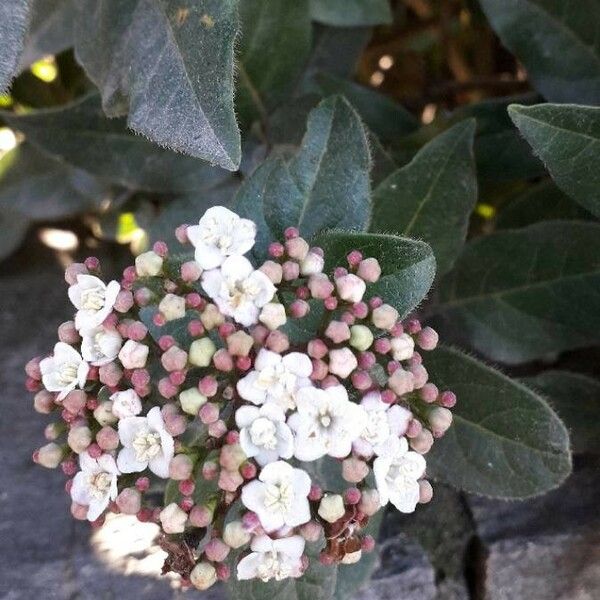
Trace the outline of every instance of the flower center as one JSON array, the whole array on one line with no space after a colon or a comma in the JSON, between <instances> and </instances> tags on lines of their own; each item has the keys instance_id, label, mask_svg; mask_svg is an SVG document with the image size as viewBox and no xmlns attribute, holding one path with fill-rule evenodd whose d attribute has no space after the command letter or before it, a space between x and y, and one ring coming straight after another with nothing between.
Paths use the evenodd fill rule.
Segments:
<instances>
[{"instance_id":1,"label":"flower center","mask_svg":"<svg viewBox=\"0 0 600 600\"><path fill-rule=\"evenodd\" d=\"M105 299L105 291L102 287L98 286L93 288L87 289L82 292L81 301L82 307L84 310L97 311L104 307Z\"/></svg>"},{"instance_id":2,"label":"flower center","mask_svg":"<svg viewBox=\"0 0 600 600\"><path fill-rule=\"evenodd\" d=\"M331 425L333 421L334 416L330 410L329 406L323 406L319 408L319 412L317 418L319 425L323 428L328 429Z\"/></svg>"},{"instance_id":3,"label":"flower center","mask_svg":"<svg viewBox=\"0 0 600 600\"><path fill-rule=\"evenodd\" d=\"M223 234L216 237L215 244L218 248L222 250L226 250L230 248L232 244L233 240L231 236Z\"/></svg>"},{"instance_id":4,"label":"flower center","mask_svg":"<svg viewBox=\"0 0 600 600\"><path fill-rule=\"evenodd\" d=\"M278 581L289 577L291 570L285 560L280 559L279 553L272 551L265 554L257 569L258 576L261 580L266 582L270 579L274 578Z\"/></svg>"},{"instance_id":5,"label":"flower center","mask_svg":"<svg viewBox=\"0 0 600 600\"><path fill-rule=\"evenodd\" d=\"M90 476L88 481L89 491L94 498L101 499L107 494L110 488L112 478L110 474L106 472L101 472Z\"/></svg>"},{"instance_id":6,"label":"flower center","mask_svg":"<svg viewBox=\"0 0 600 600\"><path fill-rule=\"evenodd\" d=\"M70 385L77 377L78 365L75 363L61 363L58 376L60 384L64 386Z\"/></svg>"},{"instance_id":7,"label":"flower center","mask_svg":"<svg viewBox=\"0 0 600 600\"><path fill-rule=\"evenodd\" d=\"M268 450L274 450L277 446L276 427L274 423L268 419L263 417L258 417L252 424L250 428L250 436L253 444L257 446L262 447Z\"/></svg>"},{"instance_id":8,"label":"flower center","mask_svg":"<svg viewBox=\"0 0 600 600\"><path fill-rule=\"evenodd\" d=\"M265 506L271 513L286 513L290 510L294 496L293 487L289 481L285 481L277 484L266 484L265 495Z\"/></svg>"},{"instance_id":9,"label":"flower center","mask_svg":"<svg viewBox=\"0 0 600 600\"><path fill-rule=\"evenodd\" d=\"M135 451L137 460L140 462L147 462L158 455L161 450L160 435L155 432L144 431L137 434L134 439L132 444Z\"/></svg>"}]
</instances>

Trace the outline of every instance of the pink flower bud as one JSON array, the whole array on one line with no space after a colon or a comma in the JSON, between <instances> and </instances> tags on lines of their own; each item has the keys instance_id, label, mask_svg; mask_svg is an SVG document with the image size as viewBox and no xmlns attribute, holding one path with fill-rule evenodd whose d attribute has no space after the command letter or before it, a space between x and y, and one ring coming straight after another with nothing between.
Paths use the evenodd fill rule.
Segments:
<instances>
[{"instance_id":1,"label":"pink flower bud","mask_svg":"<svg viewBox=\"0 0 600 600\"><path fill-rule=\"evenodd\" d=\"M447 408L441 407L436 407L429 413L428 418L434 437L442 437L451 425L453 418L452 413Z\"/></svg>"},{"instance_id":2,"label":"pink flower bud","mask_svg":"<svg viewBox=\"0 0 600 600\"><path fill-rule=\"evenodd\" d=\"M373 348L377 353L385 355L391 351L391 341L387 338L379 338L374 341Z\"/></svg>"},{"instance_id":3,"label":"pink flower bud","mask_svg":"<svg viewBox=\"0 0 600 600\"><path fill-rule=\"evenodd\" d=\"M165 428L168 433L172 436L177 436L181 435L186 431L187 427L187 420L185 416L178 414L172 415L165 415Z\"/></svg>"},{"instance_id":4,"label":"pink flower bud","mask_svg":"<svg viewBox=\"0 0 600 600\"><path fill-rule=\"evenodd\" d=\"M433 489L429 481L423 479L419 481L419 504L425 504L430 502L433 496Z\"/></svg>"},{"instance_id":5,"label":"pink flower bud","mask_svg":"<svg viewBox=\"0 0 600 600\"><path fill-rule=\"evenodd\" d=\"M362 302L355 303L352 307L352 313L355 318L360 319L365 319L368 315L369 311L369 307L366 303L361 301Z\"/></svg>"},{"instance_id":6,"label":"pink flower bud","mask_svg":"<svg viewBox=\"0 0 600 600\"><path fill-rule=\"evenodd\" d=\"M233 359L231 355L228 351L223 348L216 351L212 359L214 365L217 370L225 372L231 371L234 367Z\"/></svg>"},{"instance_id":7,"label":"pink flower bud","mask_svg":"<svg viewBox=\"0 0 600 600\"><path fill-rule=\"evenodd\" d=\"M399 322L397 322L392 328L390 331L391 336L394 337L399 337L403 335L404 333L404 329L403 325Z\"/></svg>"},{"instance_id":8,"label":"pink flower bud","mask_svg":"<svg viewBox=\"0 0 600 600\"><path fill-rule=\"evenodd\" d=\"M312 363L313 369L310 378L314 381L320 381L324 379L328 375L329 369L327 363L322 360L318 359L312 359Z\"/></svg>"},{"instance_id":9,"label":"pink flower bud","mask_svg":"<svg viewBox=\"0 0 600 600\"><path fill-rule=\"evenodd\" d=\"M161 363L165 370L169 372L185 369L187 362L188 356L186 352L177 346L171 346L161 357Z\"/></svg>"},{"instance_id":10,"label":"pink flower bud","mask_svg":"<svg viewBox=\"0 0 600 600\"><path fill-rule=\"evenodd\" d=\"M435 349L439 341L439 337L436 331L430 327L425 327L418 333L417 338L417 343L423 350L430 351Z\"/></svg>"},{"instance_id":11,"label":"pink flower bud","mask_svg":"<svg viewBox=\"0 0 600 600\"><path fill-rule=\"evenodd\" d=\"M409 438L415 438L420 434L423 429L422 423L417 419L413 418L413 419L409 421L407 429L405 435Z\"/></svg>"},{"instance_id":12,"label":"pink flower bud","mask_svg":"<svg viewBox=\"0 0 600 600\"><path fill-rule=\"evenodd\" d=\"M232 471L222 470L219 475L218 484L219 488L225 491L234 492L245 482L241 474L237 471Z\"/></svg>"},{"instance_id":13,"label":"pink flower bud","mask_svg":"<svg viewBox=\"0 0 600 600\"><path fill-rule=\"evenodd\" d=\"M414 375L409 371L399 368L398 367L390 377L388 381L388 386L399 396L400 396L413 391L415 386Z\"/></svg>"},{"instance_id":14,"label":"pink flower bud","mask_svg":"<svg viewBox=\"0 0 600 600\"><path fill-rule=\"evenodd\" d=\"M318 359L325 357L328 351L328 346L321 340L319 339L309 340L307 347L307 352L310 357Z\"/></svg>"},{"instance_id":15,"label":"pink flower bud","mask_svg":"<svg viewBox=\"0 0 600 600\"><path fill-rule=\"evenodd\" d=\"M194 464L191 458L185 454L176 454L171 460L169 466L169 477L174 480L181 481L189 479L192 474Z\"/></svg>"},{"instance_id":16,"label":"pink flower bud","mask_svg":"<svg viewBox=\"0 0 600 600\"><path fill-rule=\"evenodd\" d=\"M196 261L189 261L181 264L181 277L184 282L191 283L197 281L200 277L202 273L202 269Z\"/></svg>"},{"instance_id":17,"label":"pink flower bud","mask_svg":"<svg viewBox=\"0 0 600 600\"><path fill-rule=\"evenodd\" d=\"M211 564L207 562L200 562L193 568L190 574L190 581L195 588L202 591L209 589L217 580L217 573L215 567Z\"/></svg>"},{"instance_id":18,"label":"pink flower bud","mask_svg":"<svg viewBox=\"0 0 600 600\"><path fill-rule=\"evenodd\" d=\"M200 409L198 415L202 423L207 424L213 423L217 421L219 417L219 408L217 404L211 403L205 403Z\"/></svg>"},{"instance_id":19,"label":"pink flower bud","mask_svg":"<svg viewBox=\"0 0 600 600\"><path fill-rule=\"evenodd\" d=\"M337 377L331 374L330 374L321 381L321 387L322 389L326 389L329 387L340 385L340 382Z\"/></svg>"},{"instance_id":20,"label":"pink flower bud","mask_svg":"<svg viewBox=\"0 0 600 600\"><path fill-rule=\"evenodd\" d=\"M160 394L163 398L168 399L173 398L178 392L177 386L172 383L169 378L161 378L158 383L158 390Z\"/></svg>"},{"instance_id":21,"label":"pink flower bud","mask_svg":"<svg viewBox=\"0 0 600 600\"><path fill-rule=\"evenodd\" d=\"M187 306L194 309L201 310L206 306L206 302L197 292L192 292L185 295L185 301Z\"/></svg>"},{"instance_id":22,"label":"pink flower bud","mask_svg":"<svg viewBox=\"0 0 600 600\"><path fill-rule=\"evenodd\" d=\"M198 388L201 394L207 397L212 397L217 393L218 387L218 382L213 376L207 375L200 380L198 384Z\"/></svg>"},{"instance_id":23,"label":"pink flower bud","mask_svg":"<svg viewBox=\"0 0 600 600\"><path fill-rule=\"evenodd\" d=\"M450 408L454 407L456 405L457 399L456 395L451 391L444 391L440 397L440 403L443 407Z\"/></svg>"},{"instance_id":24,"label":"pink flower bud","mask_svg":"<svg viewBox=\"0 0 600 600\"><path fill-rule=\"evenodd\" d=\"M303 238L299 237L294 237L296 238L288 239L285 243L285 248L287 253L289 257L301 263L307 255L309 251L309 244Z\"/></svg>"},{"instance_id":25,"label":"pink flower bud","mask_svg":"<svg viewBox=\"0 0 600 600\"><path fill-rule=\"evenodd\" d=\"M346 257L347 260L350 267L353 268L357 267L361 261L363 257L362 253L360 251L356 250L352 250Z\"/></svg>"},{"instance_id":26,"label":"pink flower bud","mask_svg":"<svg viewBox=\"0 0 600 600\"><path fill-rule=\"evenodd\" d=\"M223 531L223 540L230 548L239 548L249 543L252 535L247 531L242 522L238 520L239 521L232 521L226 524Z\"/></svg>"},{"instance_id":27,"label":"pink flower bud","mask_svg":"<svg viewBox=\"0 0 600 600\"><path fill-rule=\"evenodd\" d=\"M360 352L358 360L359 362L359 367L363 369L368 370L372 368L376 363L376 358L373 352L367 351L363 351L365 352Z\"/></svg>"},{"instance_id":28,"label":"pink flower bud","mask_svg":"<svg viewBox=\"0 0 600 600\"><path fill-rule=\"evenodd\" d=\"M325 274L321 273L310 275L307 285L312 296L317 299L325 299L331 296L334 290L334 285Z\"/></svg>"},{"instance_id":29,"label":"pink flower bud","mask_svg":"<svg viewBox=\"0 0 600 600\"><path fill-rule=\"evenodd\" d=\"M383 304L372 311L371 319L373 323L377 328L390 331L393 328L397 321L399 314L395 308L388 304Z\"/></svg>"},{"instance_id":30,"label":"pink flower bud","mask_svg":"<svg viewBox=\"0 0 600 600\"><path fill-rule=\"evenodd\" d=\"M422 454L426 454L431 448L434 442L433 434L427 429L423 429L417 436L413 438L409 438L409 442L412 449L418 453Z\"/></svg>"},{"instance_id":31,"label":"pink flower bud","mask_svg":"<svg viewBox=\"0 0 600 600\"><path fill-rule=\"evenodd\" d=\"M352 483L358 483L364 480L369 473L369 468L366 462L355 457L349 457L342 462L342 475L345 481Z\"/></svg>"},{"instance_id":32,"label":"pink flower bud","mask_svg":"<svg viewBox=\"0 0 600 600\"><path fill-rule=\"evenodd\" d=\"M123 375L122 369L114 362L104 365L100 366L99 371L99 378L100 382L110 387L116 387L119 383Z\"/></svg>"},{"instance_id":33,"label":"pink flower bud","mask_svg":"<svg viewBox=\"0 0 600 600\"><path fill-rule=\"evenodd\" d=\"M329 371L334 374L342 378L347 378L354 369L358 366L358 362L353 352L349 348L345 348L334 349L329 352Z\"/></svg>"},{"instance_id":34,"label":"pink flower bud","mask_svg":"<svg viewBox=\"0 0 600 600\"><path fill-rule=\"evenodd\" d=\"M207 305L202 312L200 318L202 323L206 330L211 330L217 327L222 324L225 320L225 318L219 310L214 304L207 304Z\"/></svg>"},{"instance_id":35,"label":"pink flower bud","mask_svg":"<svg viewBox=\"0 0 600 600\"><path fill-rule=\"evenodd\" d=\"M162 528L166 533L170 534L183 533L185 529L185 525L187 521L187 514L175 503L171 503L160 512L160 519Z\"/></svg>"},{"instance_id":36,"label":"pink flower bud","mask_svg":"<svg viewBox=\"0 0 600 600\"><path fill-rule=\"evenodd\" d=\"M66 397L62 400L62 404L69 412L73 414L77 414L85 408L87 399L86 393L82 390L74 390L69 392Z\"/></svg>"},{"instance_id":37,"label":"pink flower bud","mask_svg":"<svg viewBox=\"0 0 600 600\"><path fill-rule=\"evenodd\" d=\"M332 320L327 327L325 331L325 335L335 343L338 344L350 339L350 329L346 323L339 321Z\"/></svg>"},{"instance_id":38,"label":"pink flower bud","mask_svg":"<svg viewBox=\"0 0 600 600\"><path fill-rule=\"evenodd\" d=\"M125 313L129 311L133 307L134 301L133 294L129 291L125 290L121 290L118 294L114 304L114 308L117 312L121 313Z\"/></svg>"},{"instance_id":39,"label":"pink flower bud","mask_svg":"<svg viewBox=\"0 0 600 600\"><path fill-rule=\"evenodd\" d=\"M140 369L145 367L149 352L149 347L146 345L130 339L125 342L119 353L118 357L125 369Z\"/></svg>"},{"instance_id":40,"label":"pink flower bud","mask_svg":"<svg viewBox=\"0 0 600 600\"><path fill-rule=\"evenodd\" d=\"M372 283L378 281L381 275L382 270L377 259L373 258L369 258L362 260L358 266L357 275L362 279L367 282Z\"/></svg>"},{"instance_id":41,"label":"pink flower bud","mask_svg":"<svg viewBox=\"0 0 600 600\"><path fill-rule=\"evenodd\" d=\"M270 332L265 341L267 348L277 353L281 354L286 351L289 347L289 340L286 334L278 330Z\"/></svg>"},{"instance_id":42,"label":"pink flower bud","mask_svg":"<svg viewBox=\"0 0 600 600\"><path fill-rule=\"evenodd\" d=\"M116 499L116 503L119 509L123 514L134 515L140 511L141 507L141 495L139 491L133 487L127 487L120 492Z\"/></svg>"},{"instance_id":43,"label":"pink flower bud","mask_svg":"<svg viewBox=\"0 0 600 600\"><path fill-rule=\"evenodd\" d=\"M439 392L438 388L432 383L426 383L419 391L419 395L422 400L427 403L431 403L435 402L438 396Z\"/></svg>"},{"instance_id":44,"label":"pink flower bud","mask_svg":"<svg viewBox=\"0 0 600 600\"><path fill-rule=\"evenodd\" d=\"M352 506L358 504L361 499L361 493L359 489L355 487L352 487L345 490L344 495L344 500L345 504Z\"/></svg>"},{"instance_id":45,"label":"pink flower bud","mask_svg":"<svg viewBox=\"0 0 600 600\"><path fill-rule=\"evenodd\" d=\"M278 258L282 257L286 251L282 243L277 242L273 242L269 244L268 253L271 257Z\"/></svg>"},{"instance_id":46,"label":"pink flower bud","mask_svg":"<svg viewBox=\"0 0 600 600\"><path fill-rule=\"evenodd\" d=\"M195 527L199 527L204 528L211 524L213 517L213 510L206 506L202 505L195 505L191 510L189 514L189 519L191 524Z\"/></svg>"},{"instance_id":47,"label":"pink flower bud","mask_svg":"<svg viewBox=\"0 0 600 600\"><path fill-rule=\"evenodd\" d=\"M370 376L367 372L363 371L356 371L352 374L351 379L353 387L357 390L362 391L369 389L373 384L372 380Z\"/></svg>"},{"instance_id":48,"label":"pink flower bud","mask_svg":"<svg viewBox=\"0 0 600 600\"><path fill-rule=\"evenodd\" d=\"M146 336L148 332L147 328L141 321L135 321L130 324L127 330L127 336L131 339L139 342L143 340Z\"/></svg>"},{"instance_id":49,"label":"pink flower bud","mask_svg":"<svg viewBox=\"0 0 600 600\"><path fill-rule=\"evenodd\" d=\"M219 457L219 463L224 469L232 471L237 471L240 467L247 459L246 455L239 444L234 444L230 445L226 445L222 447Z\"/></svg>"},{"instance_id":50,"label":"pink flower bud","mask_svg":"<svg viewBox=\"0 0 600 600\"><path fill-rule=\"evenodd\" d=\"M257 469L255 464L250 462L244 462L240 468L240 472L243 478L247 480L255 479L257 473Z\"/></svg>"},{"instance_id":51,"label":"pink flower bud","mask_svg":"<svg viewBox=\"0 0 600 600\"><path fill-rule=\"evenodd\" d=\"M237 356L247 356L252 348L254 341L252 337L244 331L240 330L227 337L227 347L230 355Z\"/></svg>"},{"instance_id":52,"label":"pink flower bud","mask_svg":"<svg viewBox=\"0 0 600 600\"><path fill-rule=\"evenodd\" d=\"M297 238L300 234L298 228L291 226L287 227L284 231L284 235L286 240Z\"/></svg>"},{"instance_id":53,"label":"pink flower bud","mask_svg":"<svg viewBox=\"0 0 600 600\"><path fill-rule=\"evenodd\" d=\"M282 274L283 280L287 281L291 281L297 279L300 273L300 268L297 262L290 261L285 261L282 266Z\"/></svg>"},{"instance_id":54,"label":"pink flower bud","mask_svg":"<svg viewBox=\"0 0 600 600\"><path fill-rule=\"evenodd\" d=\"M300 267L301 274L304 276L310 276L319 273L321 273L324 267L324 259L322 254L314 250L316 249L311 249L306 256L301 262Z\"/></svg>"},{"instance_id":55,"label":"pink flower bud","mask_svg":"<svg viewBox=\"0 0 600 600\"><path fill-rule=\"evenodd\" d=\"M415 389L419 389L425 385L428 379L428 373L424 366L420 364L410 365L410 370L414 377L414 385Z\"/></svg>"},{"instance_id":56,"label":"pink flower bud","mask_svg":"<svg viewBox=\"0 0 600 600\"><path fill-rule=\"evenodd\" d=\"M104 426L97 433L95 438L98 445L102 450L107 451L111 451L116 449L119 445L119 436L116 430L109 426Z\"/></svg>"},{"instance_id":57,"label":"pink flower bud","mask_svg":"<svg viewBox=\"0 0 600 600\"><path fill-rule=\"evenodd\" d=\"M366 489L362 491L360 501L358 505L358 509L367 516L371 516L378 512L381 507L379 494L376 489Z\"/></svg>"},{"instance_id":58,"label":"pink flower bud","mask_svg":"<svg viewBox=\"0 0 600 600\"><path fill-rule=\"evenodd\" d=\"M175 231L175 236L179 243L182 244L187 244L189 241L187 233L188 224L183 224L179 226L178 226Z\"/></svg>"},{"instance_id":59,"label":"pink flower bud","mask_svg":"<svg viewBox=\"0 0 600 600\"><path fill-rule=\"evenodd\" d=\"M65 281L70 285L75 285L77 282L77 275L82 274L88 274L88 270L84 263L73 263L68 266L65 272Z\"/></svg>"},{"instance_id":60,"label":"pink flower bud","mask_svg":"<svg viewBox=\"0 0 600 600\"><path fill-rule=\"evenodd\" d=\"M291 303L290 308L290 316L293 318L303 318L309 313L310 309L310 305L306 301L301 299L297 299Z\"/></svg>"},{"instance_id":61,"label":"pink flower bud","mask_svg":"<svg viewBox=\"0 0 600 600\"><path fill-rule=\"evenodd\" d=\"M218 538L213 538L208 542L204 548L205 556L211 561L216 562L220 562L224 561L227 557L230 551L230 547L228 545Z\"/></svg>"},{"instance_id":62,"label":"pink flower bud","mask_svg":"<svg viewBox=\"0 0 600 600\"><path fill-rule=\"evenodd\" d=\"M308 542L314 543L318 541L323 533L323 527L316 521L312 520L300 526L299 532L302 537Z\"/></svg>"},{"instance_id":63,"label":"pink flower bud","mask_svg":"<svg viewBox=\"0 0 600 600\"><path fill-rule=\"evenodd\" d=\"M50 468L52 469L58 467L63 457L63 451L61 447L54 442L50 442L36 451L33 456L34 462L46 468Z\"/></svg>"},{"instance_id":64,"label":"pink flower bud","mask_svg":"<svg viewBox=\"0 0 600 600\"><path fill-rule=\"evenodd\" d=\"M61 324L58 328L58 336L59 340L65 343L70 344L74 344L78 343L81 339L73 321L68 321Z\"/></svg>"}]
</instances>

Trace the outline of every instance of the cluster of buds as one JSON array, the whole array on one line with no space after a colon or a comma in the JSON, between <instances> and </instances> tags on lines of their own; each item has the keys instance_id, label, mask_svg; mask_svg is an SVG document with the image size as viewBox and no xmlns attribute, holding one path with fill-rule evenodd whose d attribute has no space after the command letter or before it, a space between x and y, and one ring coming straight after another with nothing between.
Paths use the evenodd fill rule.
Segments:
<instances>
[{"instance_id":1,"label":"cluster of buds","mask_svg":"<svg viewBox=\"0 0 600 600\"><path fill-rule=\"evenodd\" d=\"M46 427L47 444L34 452L34 461L47 468L63 467L75 517L101 526L106 512L130 514L161 525L161 545L168 552L164 570L179 573L184 584L203 589L228 578L268 580L302 576L308 565L306 544L320 544L322 564L354 563L373 548L375 540L364 532L370 517L389 503L406 514L432 498L424 455L451 424L455 395L431 383L420 352L436 348L438 334L415 319L402 320L396 309L368 291L381 275L379 262L354 250L347 255L347 263L325 274L323 250L309 245L294 227L286 230L284 242L269 245L269 259L256 268L245 256L255 245L256 225L221 206L208 209L197 225L177 228L178 241L194 246L194 255L172 255L163 241L135 259L135 266L126 268L121 281L102 282L99 261L93 257L67 268L68 295L76 310L74 320L61 324L52 356L30 360L26 367L28 389L35 393L34 406L39 413L58 413L59 419ZM318 477L329 468L339 470L342 489ZM310 331L298 342L297 330Z\"/></svg>"}]
</instances>

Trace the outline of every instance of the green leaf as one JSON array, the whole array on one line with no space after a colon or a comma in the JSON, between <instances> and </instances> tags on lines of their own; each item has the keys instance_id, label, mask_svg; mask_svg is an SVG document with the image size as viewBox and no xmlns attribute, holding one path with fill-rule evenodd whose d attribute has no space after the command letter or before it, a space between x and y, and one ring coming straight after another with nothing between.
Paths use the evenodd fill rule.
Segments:
<instances>
[{"instance_id":1,"label":"green leaf","mask_svg":"<svg viewBox=\"0 0 600 600\"><path fill-rule=\"evenodd\" d=\"M346 265L346 256L351 250L356 249L362 252L363 256L377 258L382 269L382 275L378 282L367 285L367 297L380 296L397 309L402 318L412 311L423 299L431 287L435 274L435 259L429 245L421 241L381 234L367 234L333 231L328 231L317 236L312 241L315 245L323 248L326 260L325 271L329 271L336 266Z\"/></svg>"},{"instance_id":2,"label":"green leaf","mask_svg":"<svg viewBox=\"0 0 600 600\"><path fill-rule=\"evenodd\" d=\"M31 0L13 0L0 3L0 93L4 93L10 84L13 77L17 70L26 32L29 25L31 9Z\"/></svg>"},{"instance_id":3,"label":"green leaf","mask_svg":"<svg viewBox=\"0 0 600 600\"><path fill-rule=\"evenodd\" d=\"M310 113L302 145L296 156L287 164L280 160L270 173L264 191L264 212L267 223L277 237L282 237L286 226L296 226L304 236L309 237L323 229L332 227L355 228L362 229L367 222L370 190L369 180L370 158L366 132L357 114L344 98L333 97L324 101Z\"/></svg>"},{"instance_id":4,"label":"green leaf","mask_svg":"<svg viewBox=\"0 0 600 600\"><path fill-rule=\"evenodd\" d=\"M590 104L600 104L600 0L580 0L576 2L566 2L558 0L480 0L480 4L505 46L515 54L524 65L535 87L550 101L563 102L575 101Z\"/></svg>"},{"instance_id":5,"label":"green leaf","mask_svg":"<svg viewBox=\"0 0 600 600\"><path fill-rule=\"evenodd\" d=\"M194 340L188 330L188 325L190 321L199 319L199 312L192 310L187 310L184 318L168 321L161 327L156 326L153 321L153 317L158 311L158 306L154 305L150 305L140 309L139 314L140 321L147 327L151 336L157 344L162 336L168 335L172 336L180 347L184 348L188 348Z\"/></svg>"},{"instance_id":6,"label":"green leaf","mask_svg":"<svg viewBox=\"0 0 600 600\"><path fill-rule=\"evenodd\" d=\"M365 26L370 25L387 24L392 22L392 15L388 0L310 0L312 18L316 21L328 25L342 27Z\"/></svg>"},{"instance_id":7,"label":"green leaf","mask_svg":"<svg viewBox=\"0 0 600 600\"><path fill-rule=\"evenodd\" d=\"M76 54L89 76L102 92L104 110L110 116L119 116L128 112L127 124L135 131L166 147L198 157L229 170L236 170L241 162L240 137L235 118L233 103L234 40L237 28L237 0L79 0L76 30Z\"/></svg>"},{"instance_id":8,"label":"green leaf","mask_svg":"<svg viewBox=\"0 0 600 600\"><path fill-rule=\"evenodd\" d=\"M20 68L23 69L44 56L58 54L73 45L73 37L75 6L75 0L33 0L32 15L29 29L22 54L20 58Z\"/></svg>"},{"instance_id":9,"label":"green leaf","mask_svg":"<svg viewBox=\"0 0 600 600\"><path fill-rule=\"evenodd\" d=\"M466 246L454 269L441 283L439 298L441 305L433 310L441 311L467 335L472 346L492 359L509 364L516 364L541 358L546 355L600 342L600 224L583 222L549 221L516 230L500 231L473 241Z\"/></svg>"},{"instance_id":10,"label":"green leaf","mask_svg":"<svg viewBox=\"0 0 600 600\"><path fill-rule=\"evenodd\" d=\"M0 206L0 260L7 257L18 248L25 237L30 223L28 218L22 214L9 207Z\"/></svg>"},{"instance_id":11,"label":"green leaf","mask_svg":"<svg viewBox=\"0 0 600 600\"><path fill-rule=\"evenodd\" d=\"M38 220L63 218L99 208L101 202L109 196L109 188L86 172L71 166L43 153L27 142L23 142L17 147L3 156L0 162L0 207L11 208L26 217Z\"/></svg>"},{"instance_id":12,"label":"green leaf","mask_svg":"<svg viewBox=\"0 0 600 600\"><path fill-rule=\"evenodd\" d=\"M587 452L600 453L600 437L598 433L598 423L600 419L600 382L596 379L577 373L565 371L555 371L551 370L523 380L527 385L542 392L549 400L551 404L569 428L572 446L575 453L582 453Z\"/></svg>"},{"instance_id":13,"label":"green leaf","mask_svg":"<svg viewBox=\"0 0 600 600\"><path fill-rule=\"evenodd\" d=\"M266 119L268 115L293 89L307 61L311 48L311 27L308 0L297 0L291 3L287 0L245 0L240 3L240 12L242 31L238 60L237 112L241 122L248 123L254 118Z\"/></svg>"},{"instance_id":14,"label":"green leaf","mask_svg":"<svg viewBox=\"0 0 600 600\"><path fill-rule=\"evenodd\" d=\"M440 388L453 390L458 398L452 427L436 443L427 457L428 473L434 477L462 490L483 495L507 498L524 498L541 494L558 486L569 475L571 468L568 433L560 419L543 399L523 385L457 350L441 347L428 355L426 364L430 377Z\"/></svg>"},{"instance_id":15,"label":"green leaf","mask_svg":"<svg viewBox=\"0 0 600 600\"><path fill-rule=\"evenodd\" d=\"M460 123L435 138L421 149L409 164L398 170L385 180L374 192L370 230L376 232L390 232L426 240L433 249L441 274L449 269L460 252L466 236L469 218L477 199L477 180L475 172L473 154L473 139L475 128L475 120L471 119Z\"/></svg>"},{"instance_id":16,"label":"green leaf","mask_svg":"<svg viewBox=\"0 0 600 600\"><path fill-rule=\"evenodd\" d=\"M593 218L591 214L587 212L560 190L551 180L547 179L531 186L525 191L517 195L505 206L500 210L496 225L497 229L505 229L522 227L536 223L540 221L561 219L568 220L587 220Z\"/></svg>"},{"instance_id":17,"label":"green leaf","mask_svg":"<svg viewBox=\"0 0 600 600\"><path fill-rule=\"evenodd\" d=\"M13 128L22 131L30 142L50 154L106 180L131 188L159 192L181 192L212 187L230 177L227 171L211 167L197 159L172 152L127 131L124 119L108 119L103 114L98 96L93 94L65 107L38 111L22 115L5 112L0 113L1 117Z\"/></svg>"},{"instance_id":18,"label":"green leaf","mask_svg":"<svg viewBox=\"0 0 600 600\"><path fill-rule=\"evenodd\" d=\"M509 105L509 114L523 135L531 145L537 155L542 159L555 182L559 187L596 216L600 218L600 108L569 105L544 104L528 107L517 105Z\"/></svg>"},{"instance_id":19,"label":"green leaf","mask_svg":"<svg viewBox=\"0 0 600 600\"><path fill-rule=\"evenodd\" d=\"M392 141L409 133L418 128L419 124L418 120L402 106L388 97L373 90L350 81L327 73L319 73L314 77L323 95L343 94L359 113L365 123L380 139Z\"/></svg>"}]
</instances>

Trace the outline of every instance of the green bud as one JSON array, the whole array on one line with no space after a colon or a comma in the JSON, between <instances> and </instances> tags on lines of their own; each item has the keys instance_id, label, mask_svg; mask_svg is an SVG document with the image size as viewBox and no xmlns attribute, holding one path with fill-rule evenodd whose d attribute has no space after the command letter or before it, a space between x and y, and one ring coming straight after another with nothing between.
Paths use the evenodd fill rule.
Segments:
<instances>
[{"instance_id":1,"label":"green bud","mask_svg":"<svg viewBox=\"0 0 600 600\"><path fill-rule=\"evenodd\" d=\"M216 347L210 338L206 337L193 341L190 347L188 359L190 363L196 366L203 367L209 366L212 358L216 351Z\"/></svg>"},{"instance_id":2,"label":"green bud","mask_svg":"<svg viewBox=\"0 0 600 600\"><path fill-rule=\"evenodd\" d=\"M179 395L180 403L183 411L191 415L196 416L201 406L207 402L207 397L200 393L196 387L184 390Z\"/></svg>"},{"instance_id":3,"label":"green bud","mask_svg":"<svg viewBox=\"0 0 600 600\"><path fill-rule=\"evenodd\" d=\"M372 333L368 327L364 325L353 325L350 329L351 336L350 341L351 346L360 351L365 351L372 345L374 338Z\"/></svg>"}]
</instances>

